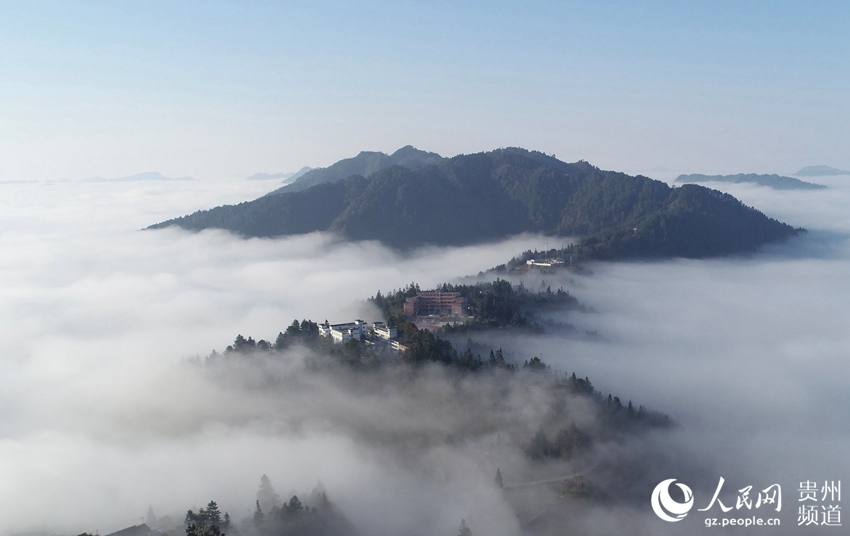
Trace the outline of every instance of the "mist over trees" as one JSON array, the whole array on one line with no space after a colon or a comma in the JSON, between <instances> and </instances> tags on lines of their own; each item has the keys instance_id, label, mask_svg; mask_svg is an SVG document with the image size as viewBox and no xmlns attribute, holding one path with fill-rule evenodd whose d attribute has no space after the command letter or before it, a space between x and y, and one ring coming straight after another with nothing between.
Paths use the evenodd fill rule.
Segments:
<instances>
[{"instance_id":1,"label":"mist over trees","mask_svg":"<svg viewBox=\"0 0 850 536\"><path fill-rule=\"evenodd\" d=\"M263 475L252 515L242 523L239 534L249 536L356 536L360 534L345 516L337 511L329 499L327 494L321 486L314 489L303 501L295 493L287 500L279 500L268 477Z\"/></svg>"},{"instance_id":2,"label":"mist over trees","mask_svg":"<svg viewBox=\"0 0 850 536\"><path fill-rule=\"evenodd\" d=\"M210 501L206 508L200 508L197 513L189 510L182 525L174 527L159 526L158 530L167 534L177 536L182 533L186 536L264 536L359 536L360 532L349 522L347 518L335 509L321 485L317 486L303 501L296 495L292 495L288 500L281 501L267 475L262 475L252 515L232 524L229 513L222 513L215 501Z\"/></svg>"},{"instance_id":3,"label":"mist over trees","mask_svg":"<svg viewBox=\"0 0 850 536\"><path fill-rule=\"evenodd\" d=\"M334 344L331 338L320 335L318 323L308 319L294 320L270 342L241 334L221 353L214 351L202 362L204 372L231 387L247 374L252 391L266 392L287 424L299 430L311 422L319 422L385 454L385 459L404 465L437 452L467 452L483 470L475 478L482 479L489 494L503 490L505 504L517 519L534 519L538 527L553 527L542 516L529 514L536 497L568 489L571 500L638 504L646 487L656 476L651 464L635 469L635 460L647 456L643 441L675 425L665 414L599 391L587 377L555 371L538 356L509 355L500 348L483 348L480 344L452 342L444 337L471 331L517 329L532 335L543 331L533 311L552 310L580 310L585 306L561 287L532 290L499 278L491 281L438 285L439 291L456 293L468 301L468 315L437 330L421 329L402 313L405 300L423 291L415 282L385 294L379 292L368 300L397 331L404 350L392 353L385 344L353 339L345 344ZM332 513L325 492L306 506L296 494L282 501L266 475L262 476L250 525L255 534L347 534L355 528L343 517ZM471 530L464 517L458 532L466 535ZM472 454L483 449L488 455Z\"/></svg>"},{"instance_id":4,"label":"mist over trees","mask_svg":"<svg viewBox=\"0 0 850 536\"><path fill-rule=\"evenodd\" d=\"M273 344L240 335L222 352L213 352L201 363L199 373L213 377L227 389L248 388L267 399L278 420L297 431L321 423L373 449L378 449L386 463L419 466L413 459L426 459L442 452L472 458L483 469L475 478L493 495L505 488L504 504L520 518L527 516L525 502L540 493L554 493L563 485L582 488L571 500L640 503L644 487L656 477L651 468L623 470L644 454L643 440L674 425L668 416L599 391L587 378L555 372L536 356L524 360L509 358L499 347L483 355L456 350L451 343L426 330L417 330L405 341L410 350L397 356L376 353L375 347L356 341L334 346L329 338L318 336L313 321L293 321ZM282 499L266 474L262 476L250 521L231 526L230 535L358 534L359 529L331 505L323 488L305 500L298 493ZM535 484L525 491L525 482L541 481L582 472L581 482ZM471 530L464 519L461 532ZM623 478L632 483L623 487Z\"/></svg>"},{"instance_id":5,"label":"mist over trees","mask_svg":"<svg viewBox=\"0 0 850 536\"><path fill-rule=\"evenodd\" d=\"M454 334L470 331L505 328L522 329L533 332L543 331L534 313L546 309L556 309L564 311L583 308L577 298L561 287L554 291L549 287L536 291L527 288L521 284L516 286L504 279L497 278L493 281L483 281L470 284L443 283L435 289L444 292L456 292L468 301L469 315L463 318L446 318L442 328L444 333ZM404 325L406 321L403 314L403 306L406 299L415 296L422 289L413 281L405 287L383 294L379 291L368 301L376 306L391 325Z\"/></svg>"}]
</instances>

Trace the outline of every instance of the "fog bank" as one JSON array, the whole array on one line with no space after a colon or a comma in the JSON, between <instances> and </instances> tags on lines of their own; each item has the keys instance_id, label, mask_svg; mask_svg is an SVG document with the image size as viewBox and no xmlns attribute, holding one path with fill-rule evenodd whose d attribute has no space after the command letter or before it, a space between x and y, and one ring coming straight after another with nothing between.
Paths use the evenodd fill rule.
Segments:
<instances>
[{"instance_id":1,"label":"fog bank","mask_svg":"<svg viewBox=\"0 0 850 536\"><path fill-rule=\"evenodd\" d=\"M374 243L348 243L324 234L275 239L242 240L222 232L138 231L151 223L208 206L257 197L263 184L195 181L161 184L34 183L0 185L0 332L6 345L0 359L3 383L0 406L0 534L42 528L64 534L99 531L103 534L140 522L150 505L161 516L216 501L238 521L250 510L260 475L268 473L283 496L290 489L305 493L321 481L337 504L365 534L385 529L401 533L452 534L463 516L478 534L516 534L519 525L490 487L492 458L522 466L515 452L485 435L462 447L426 449L411 467L395 460L344 423L369 422L373 410L385 424L446 431L449 422L405 421L404 397L333 396L332 384L317 384L306 398L251 387L262 375L231 385L202 369L191 359L225 347L236 334L272 339L294 319L344 321L372 313L361 300L415 281L425 288L500 264L525 249L544 247L541 237L518 237L496 244L450 249L428 248L403 256ZM787 502L783 532L794 534L794 487L799 479L840 480L850 469L845 453L850 427L839 412L850 402L847 392L850 310L844 302L850 270L850 191L835 178L824 192L784 192L733 184L727 190L770 215L812 231L786 245L769 247L754 255L730 259L593 265L593 275L522 275L524 285L562 285L596 312L548 314L551 318L601 333L603 341L578 340L551 331L541 337L489 334L487 340L525 358L538 355L558 370L589 376L598 389L670 414L681 424L673 434L648 438L641 447L667 456L671 471L686 470L693 455L694 492L711 493L721 475L731 486L783 484ZM668 526L653 516L647 507L613 516L604 506L586 523L593 530L685 534L699 523L694 514L680 526ZM295 356L274 375L285 378L302 362ZM398 512L378 523L369 514L377 511Z\"/></svg>"}]
</instances>

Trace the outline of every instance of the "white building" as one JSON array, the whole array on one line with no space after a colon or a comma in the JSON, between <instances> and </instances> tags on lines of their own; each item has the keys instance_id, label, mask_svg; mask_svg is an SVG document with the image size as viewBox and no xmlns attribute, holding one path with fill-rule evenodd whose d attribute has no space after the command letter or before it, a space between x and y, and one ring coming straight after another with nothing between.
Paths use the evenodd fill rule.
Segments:
<instances>
[{"instance_id":1,"label":"white building","mask_svg":"<svg viewBox=\"0 0 850 536\"><path fill-rule=\"evenodd\" d=\"M386 326L384 322L373 322L372 329L375 336L386 341L389 341L397 338L397 328L393 326L391 327Z\"/></svg>"},{"instance_id":2,"label":"white building","mask_svg":"<svg viewBox=\"0 0 850 536\"><path fill-rule=\"evenodd\" d=\"M528 266L548 267L559 266L564 265L564 261L559 259L541 259L539 260L535 259L530 259L526 261Z\"/></svg>"},{"instance_id":3,"label":"white building","mask_svg":"<svg viewBox=\"0 0 850 536\"><path fill-rule=\"evenodd\" d=\"M383 322L378 321L372 323L371 330L363 320L358 319L352 322L337 324L330 324L326 322L318 326L320 335L332 338L335 344L344 344L352 340L363 341L370 338L373 338L385 343L390 343L394 342L398 335L396 326L388 326Z\"/></svg>"},{"instance_id":4,"label":"white building","mask_svg":"<svg viewBox=\"0 0 850 536\"><path fill-rule=\"evenodd\" d=\"M335 344L344 344L353 339L360 341L365 337L366 325L364 321L358 319L349 323L337 324L331 325L327 323L319 324L319 335L332 337Z\"/></svg>"}]
</instances>

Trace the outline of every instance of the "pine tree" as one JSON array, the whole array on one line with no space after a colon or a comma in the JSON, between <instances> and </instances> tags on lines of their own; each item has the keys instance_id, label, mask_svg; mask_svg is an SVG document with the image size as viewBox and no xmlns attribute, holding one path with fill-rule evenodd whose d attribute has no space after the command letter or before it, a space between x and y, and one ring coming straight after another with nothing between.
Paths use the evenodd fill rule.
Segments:
<instances>
[{"instance_id":1,"label":"pine tree","mask_svg":"<svg viewBox=\"0 0 850 536\"><path fill-rule=\"evenodd\" d=\"M254 526L258 528L262 526L265 520L265 515L260 505L259 500L256 500L256 507L252 519Z\"/></svg>"},{"instance_id":2,"label":"pine tree","mask_svg":"<svg viewBox=\"0 0 850 536\"><path fill-rule=\"evenodd\" d=\"M319 496L318 507L319 511L325 512L329 512L332 508L332 506L324 490Z\"/></svg>"},{"instance_id":3,"label":"pine tree","mask_svg":"<svg viewBox=\"0 0 850 536\"><path fill-rule=\"evenodd\" d=\"M472 532L470 528L466 525L465 520L466 519L462 519L461 524L459 528L458 536L472 536Z\"/></svg>"},{"instance_id":4,"label":"pine tree","mask_svg":"<svg viewBox=\"0 0 850 536\"><path fill-rule=\"evenodd\" d=\"M264 511L271 511L271 509L277 506L280 500L279 496L272 485L267 475L263 474L260 483L260 487L257 493L257 498L261 506Z\"/></svg>"},{"instance_id":5,"label":"pine tree","mask_svg":"<svg viewBox=\"0 0 850 536\"><path fill-rule=\"evenodd\" d=\"M503 488L503 480L502 475L500 471L500 468L497 468L497 470L495 478L495 483L497 487L502 488Z\"/></svg>"},{"instance_id":6,"label":"pine tree","mask_svg":"<svg viewBox=\"0 0 850 536\"><path fill-rule=\"evenodd\" d=\"M296 495L293 495L289 502L285 507L285 510L287 514L292 516L296 516L302 513L304 508L301 502Z\"/></svg>"},{"instance_id":7,"label":"pine tree","mask_svg":"<svg viewBox=\"0 0 850 536\"><path fill-rule=\"evenodd\" d=\"M549 457L551 454L552 449L549 440L544 431L541 428L532 439L530 444L527 450L527 454L534 459L543 459Z\"/></svg>"},{"instance_id":8,"label":"pine tree","mask_svg":"<svg viewBox=\"0 0 850 536\"><path fill-rule=\"evenodd\" d=\"M221 513L215 501L210 501L207 506L207 508L203 519L211 525L216 525L218 526L222 524L222 520ZM202 508L199 513L204 512Z\"/></svg>"}]
</instances>

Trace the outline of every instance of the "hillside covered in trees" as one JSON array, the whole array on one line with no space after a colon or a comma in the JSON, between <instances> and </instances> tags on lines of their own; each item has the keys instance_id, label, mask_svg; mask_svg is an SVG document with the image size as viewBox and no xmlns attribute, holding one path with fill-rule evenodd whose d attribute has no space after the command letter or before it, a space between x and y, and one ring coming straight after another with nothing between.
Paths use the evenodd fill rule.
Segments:
<instances>
[{"instance_id":1,"label":"hillside covered in trees","mask_svg":"<svg viewBox=\"0 0 850 536\"><path fill-rule=\"evenodd\" d=\"M461 245L497 239L524 232L583 237L578 253L588 258L611 258L677 256L694 258L748 252L765 243L782 240L799 231L770 218L729 195L695 185L672 188L659 181L596 168L586 162L566 163L542 153L512 148L445 159L408 148L410 158L385 166L387 159L371 153L334 166L305 175L291 186L307 187L297 192L288 187L250 202L217 207L150 226L157 229L174 225L193 230L220 228L248 237L267 237L329 231L351 240L378 240L390 246L403 249L424 245ZM345 173L356 170L364 172L339 179Z\"/></svg>"},{"instance_id":2,"label":"hillside covered in trees","mask_svg":"<svg viewBox=\"0 0 850 536\"><path fill-rule=\"evenodd\" d=\"M304 459L304 473L315 475L316 487L309 495L292 488L279 496L264 474L256 497L230 498L226 503L209 502L206 507L157 518L151 509L137 536L286 536L409 533L418 521L387 517L381 508L360 499L361 489L373 489L384 502L399 487L405 491L399 501L415 510L423 503L428 510L423 518L461 534L490 533L494 526L510 525L509 533L528 535L561 534L565 515L576 534L592 533L599 507L631 509L644 505L647 492L665 474L670 462L655 446L676 427L670 416L599 389L586 377L549 366L541 357L517 348L505 350L477 342L448 339L459 330L539 330L533 311L584 309L576 297L560 288L553 290L542 283L537 291L497 278L492 281L440 285L441 291L458 293L467 298L471 311L463 324L430 331L410 322L400 309L406 298L421 291L416 283L368 299L390 324L397 323L400 352L370 336L338 344L312 320L296 320L269 340L239 335L225 349L184 361L186 375L209 384L210 392L231 402L249 398L219 417L224 422L249 420L259 432L281 434L293 441L319 442L329 454L341 443L347 459L372 478L359 482L326 467L331 460L321 457ZM271 476L288 480L295 475L278 471Z\"/></svg>"},{"instance_id":3,"label":"hillside covered in trees","mask_svg":"<svg viewBox=\"0 0 850 536\"><path fill-rule=\"evenodd\" d=\"M493 281L481 281L471 284L458 284L444 283L436 289L443 292L455 292L467 299L470 315L459 322L457 318L448 318L442 328L442 332L455 333L473 330L515 328L538 332L543 331L534 313L542 309L555 308L562 310L584 309L577 298L562 288L558 288L554 291L549 287L536 292L521 285L512 285L509 281L498 278ZM400 325L404 323L403 305L406 299L417 295L421 289L414 281L403 288L395 290L385 295L379 292L368 300L380 309L384 317L390 325Z\"/></svg>"},{"instance_id":4,"label":"hillside covered in trees","mask_svg":"<svg viewBox=\"0 0 850 536\"><path fill-rule=\"evenodd\" d=\"M492 497L506 510L500 513L523 525L523 534L547 533L559 527L556 520L536 515L545 505L553 514L574 508L590 516L596 504L643 504L646 488L661 476L655 473L657 464L640 461L650 452L644 444L674 425L667 415L601 391L586 377L554 371L537 356L508 355L499 348L480 355L454 346L439 336L406 323L403 332L409 349L398 357L377 353L376 346L353 340L342 345L318 334L318 324L309 320L294 321L271 342L238 335L228 348L189 365L200 375L219 381L223 392L246 389L269 410L260 421L301 435L331 428L337 436L351 438L356 448L376 455L393 471L410 472L411 483L425 482L447 492L456 486ZM182 526L160 526L172 536L211 536L244 536L325 534L342 536L369 533L355 521L359 513L337 509L326 497L337 494L333 486L306 495L291 492L279 497L264 475L257 497L244 502L252 506L251 517L229 516L212 504L199 512L189 511ZM465 526L464 516L474 532L482 521L481 512L461 512L453 522ZM455 479L436 469L459 458L467 469ZM415 502L419 494L413 490L408 500ZM579 471L583 474L578 481L569 476ZM536 526L525 526L533 518Z\"/></svg>"}]
</instances>

